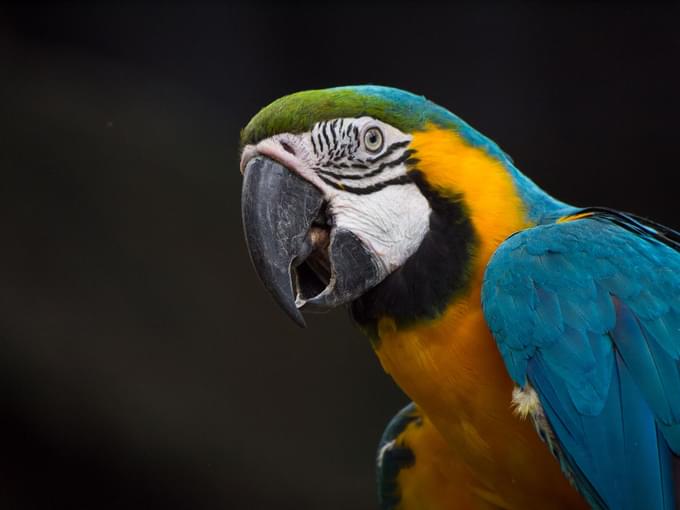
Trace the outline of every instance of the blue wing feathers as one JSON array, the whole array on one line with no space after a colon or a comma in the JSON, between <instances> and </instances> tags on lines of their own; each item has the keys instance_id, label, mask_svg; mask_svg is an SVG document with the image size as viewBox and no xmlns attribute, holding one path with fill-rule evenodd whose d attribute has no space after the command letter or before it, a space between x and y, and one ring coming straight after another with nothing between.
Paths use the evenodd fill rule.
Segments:
<instances>
[{"instance_id":1,"label":"blue wing feathers","mask_svg":"<svg viewBox=\"0 0 680 510\"><path fill-rule=\"evenodd\" d=\"M680 234L649 221L606 210L595 210L592 218L541 226L517 233L500 246L487 267L482 296L485 315L512 378L521 386L531 383L537 391L545 412L568 462L567 469L594 508L626 508L673 509L674 503L670 452L680 453Z\"/></svg>"},{"instance_id":2,"label":"blue wing feathers","mask_svg":"<svg viewBox=\"0 0 680 510\"><path fill-rule=\"evenodd\" d=\"M579 462L584 458L588 458L587 443L583 437L581 418L568 395L564 384L553 384L551 378L547 376L542 358L540 355L533 358L528 366L528 374L534 386L538 388L543 410L547 417L559 442L563 455L558 457L562 461L562 468L575 483L592 507L596 509L607 509L606 505L600 494L593 485L597 481L586 465L586 471L582 470Z\"/></svg>"},{"instance_id":3,"label":"blue wing feathers","mask_svg":"<svg viewBox=\"0 0 680 510\"><path fill-rule=\"evenodd\" d=\"M680 444L680 425L676 424L671 425L659 424L659 429L668 443L670 447L676 455L679 450Z\"/></svg>"},{"instance_id":4,"label":"blue wing feathers","mask_svg":"<svg viewBox=\"0 0 680 510\"><path fill-rule=\"evenodd\" d=\"M613 336L616 340L617 349L630 371L634 373L648 374L640 380L641 389L650 402L651 407L655 409L660 420L664 423L668 423L672 420L668 396L664 388L663 375L655 361L651 346L645 338L634 316L628 307L620 305L616 326L613 332Z\"/></svg>"}]
</instances>

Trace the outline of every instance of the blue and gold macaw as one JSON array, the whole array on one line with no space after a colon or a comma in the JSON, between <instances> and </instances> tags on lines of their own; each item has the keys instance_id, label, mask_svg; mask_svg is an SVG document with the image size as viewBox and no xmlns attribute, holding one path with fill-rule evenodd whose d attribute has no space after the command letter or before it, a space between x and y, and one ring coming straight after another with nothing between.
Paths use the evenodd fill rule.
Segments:
<instances>
[{"instance_id":1,"label":"blue and gold macaw","mask_svg":"<svg viewBox=\"0 0 680 510\"><path fill-rule=\"evenodd\" d=\"M671 510L678 498L674 469L680 449L680 233L640 217L605 208L577 208L554 199L525 177L498 146L454 115L422 97L396 89L376 86L355 86L303 92L283 97L261 110L242 131L242 211L247 243L257 272L273 296L297 323L305 325L300 310L348 305L355 323L367 334L382 365L413 402L390 422L378 449L379 492L382 509L569 509L578 508Z\"/></svg>"}]
</instances>

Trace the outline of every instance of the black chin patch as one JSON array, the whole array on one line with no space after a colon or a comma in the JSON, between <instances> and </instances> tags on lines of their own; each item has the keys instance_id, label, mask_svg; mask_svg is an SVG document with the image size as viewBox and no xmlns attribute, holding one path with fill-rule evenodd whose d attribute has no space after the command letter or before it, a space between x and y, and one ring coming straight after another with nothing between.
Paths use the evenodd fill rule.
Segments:
<instances>
[{"instance_id":1,"label":"black chin patch","mask_svg":"<svg viewBox=\"0 0 680 510\"><path fill-rule=\"evenodd\" d=\"M414 170L410 175L430 204L431 210L429 230L417 251L399 268L378 285L361 296L353 302L350 310L353 318L372 338L377 339L377 321L383 317L390 317L395 320L397 327L406 327L419 321L433 319L441 315L456 295L464 293L469 286L472 269L472 261L478 242L470 217L461 196L441 194L427 183L421 172Z\"/></svg>"}]
</instances>

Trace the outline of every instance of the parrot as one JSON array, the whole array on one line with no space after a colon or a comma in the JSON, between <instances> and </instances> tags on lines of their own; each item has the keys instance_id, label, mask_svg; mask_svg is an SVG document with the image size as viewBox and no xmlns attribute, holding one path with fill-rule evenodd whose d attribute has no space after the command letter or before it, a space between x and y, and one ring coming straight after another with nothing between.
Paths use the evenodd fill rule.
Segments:
<instances>
[{"instance_id":1,"label":"parrot","mask_svg":"<svg viewBox=\"0 0 680 510\"><path fill-rule=\"evenodd\" d=\"M302 312L347 307L352 320L368 338L380 364L411 401L389 423L378 445L376 460L379 505L382 510L517 509L674 509L678 503L680 438L680 232L637 215L605 207L574 207L549 195L516 167L512 159L495 143L454 114L422 96L389 86L361 85L302 91L281 97L259 111L240 132L241 212L247 248L256 273L279 305L299 326L306 326Z\"/></svg>"}]
</instances>

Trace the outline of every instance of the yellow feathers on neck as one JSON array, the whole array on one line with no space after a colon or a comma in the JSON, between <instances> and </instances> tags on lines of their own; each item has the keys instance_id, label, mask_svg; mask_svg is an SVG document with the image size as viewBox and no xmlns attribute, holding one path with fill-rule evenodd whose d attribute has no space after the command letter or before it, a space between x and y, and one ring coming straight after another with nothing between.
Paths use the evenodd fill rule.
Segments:
<instances>
[{"instance_id":1,"label":"yellow feathers on neck","mask_svg":"<svg viewBox=\"0 0 680 510\"><path fill-rule=\"evenodd\" d=\"M454 131L430 126L424 131L414 133L411 145L417 152L416 156L419 161L417 167L431 186L447 194L458 194L462 196L474 227L480 239L480 249L477 255L479 261L484 265L498 245L511 234L530 225L523 202L519 196L511 175L501 162L490 156L481 148L470 146Z\"/></svg>"}]
</instances>

